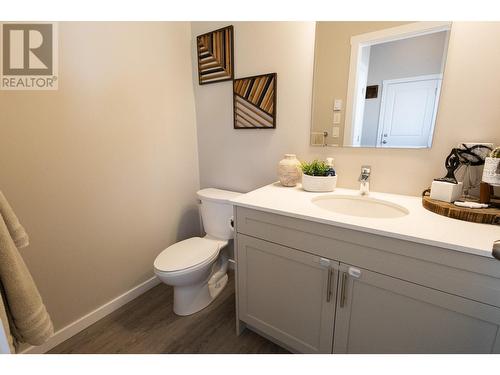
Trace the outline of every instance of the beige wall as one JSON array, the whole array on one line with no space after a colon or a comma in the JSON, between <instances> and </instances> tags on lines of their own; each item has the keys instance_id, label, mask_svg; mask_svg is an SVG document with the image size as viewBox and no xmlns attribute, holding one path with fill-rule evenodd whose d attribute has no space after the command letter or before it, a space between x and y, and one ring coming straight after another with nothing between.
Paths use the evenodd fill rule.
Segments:
<instances>
[{"instance_id":1,"label":"beige wall","mask_svg":"<svg viewBox=\"0 0 500 375\"><path fill-rule=\"evenodd\" d=\"M58 329L151 277L153 260L159 252L179 239L199 233L195 193L199 186L194 103L191 78L190 23L60 23L59 59L60 73L59 90L52 92L17 91L11 92L0 91L0 187L9 199L31 237L31 246L22 251Z\"/></svg>"},{"instance_id":2,"label":"beige wall","mask_svg":"<svg viewBox=\"0 0 500 375\"><path fill-rule=\"evenodd\" d=\"M325 21L316 23L315 52L314 83L312 117L313 130L317 132L328 131L329 135L325 141L329 144L338 144L342 142L344 135L345 108L347 97L351 45L350 40L352 36L398 26L406 22L339 22ZM344 102L341 114L341 123L338 125L340 129L338 139L330 136L333 123L333 105L335 99L340 99Z\"/></svg>"},{"instance_id":3,"label":"beige wall","mask_svg":"<svg viewBox=\"0 0 500 375\"><path fill-rule=\"evenodd\" d=\"M361 164L371 164L373 168L371 186L373 190L416 195L429 185L432 179L444 174L444 160L450 149L462 141L490 141L500 144L500 77L497 73L500 65L500 23L488 23L458 22L453 24L433 147L425 150L330 148L309 147L309 138L314 46L314 23L243 23L235 22L235 71L237 77L274 71L278 74L277 130L232 130L232 91L230 83L195 86L200 167L200 181L202 186L216 186L242 191L247 191L276 180L276 166L284 152L297 153L301 160L331 155L335 158L341 187L358 188L358 179ZM193 37L228 23L192 23ZM193 61L193 74L196 74L196 67Z\"/></svg>"}]
</instances>

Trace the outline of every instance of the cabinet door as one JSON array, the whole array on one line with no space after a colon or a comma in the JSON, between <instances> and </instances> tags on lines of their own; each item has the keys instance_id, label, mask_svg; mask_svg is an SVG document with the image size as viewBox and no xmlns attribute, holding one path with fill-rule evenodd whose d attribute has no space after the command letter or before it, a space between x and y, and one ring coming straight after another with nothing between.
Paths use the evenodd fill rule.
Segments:
<instances>
[{"instance_id":1,"label":"cabinet door","mask_svg":"<svg viewBox=\"0 0 500 375\"><path fill-rule=\"evenodd\" d=\"M251 237L238 234L237 254L238 296L239 319L261 332L278 340L294 351L305 353L332 353L335 305L338 273L336 269L339 263L303 252Z\"/></svg>"},{"instance_id":2,"label":"cabinet door","mask_svg":"<svg viewBox=\"0 0 500 375\"><path fill-rule=\"evenodd\" d=\"M500 309L436 290L366 270L352 267L341 263L340 270L334 344L334 353L498 353L500 349Z\"/></svg>"}]
</instances>

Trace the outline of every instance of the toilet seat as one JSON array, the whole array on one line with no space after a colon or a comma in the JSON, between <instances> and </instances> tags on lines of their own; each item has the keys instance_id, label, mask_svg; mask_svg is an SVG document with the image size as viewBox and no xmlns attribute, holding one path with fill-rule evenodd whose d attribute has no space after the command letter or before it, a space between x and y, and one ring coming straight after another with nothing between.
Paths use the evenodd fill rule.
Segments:
<instances>
[{"instance_id":1,"label":"toilet seat","mask_svg":"<svg viewBox=\"0 0 500 375\"><path fill-rule=\"evenodd\" d=\"M213 261L218 255L221 248L225 246L228 242L205 236L207 237L193 237L176 243L163 250L157 257L154 262L154 268L160 272L173 272L184 271L202 266Z\"/></svg>"}]
</instances>

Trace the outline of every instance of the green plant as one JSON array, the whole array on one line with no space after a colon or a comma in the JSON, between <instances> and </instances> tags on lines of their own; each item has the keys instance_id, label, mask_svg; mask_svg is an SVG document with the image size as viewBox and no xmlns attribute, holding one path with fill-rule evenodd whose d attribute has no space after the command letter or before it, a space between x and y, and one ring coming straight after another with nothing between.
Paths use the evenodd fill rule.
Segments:
<instances>
[{"instance_id":1,"label":"green plant","mask_svg":"<svg viewBox=\"0 0 500 375\"><path fill-rule=\"evenodd\" d=\"M314 176L327 176L327 173L329 169L329 166L323 161L313 160L315 161L309 162L311 163L303 162L301 163L301 167L303 172L305 175Z\"/></svg>"},{"instance_id":2,"label":"green plant","mask_svg":"<svg viewBox=\"0 0 500 375\"><path fill-rule=\"evenodd\" d=\"M500 158L500 147L495 148L491 153L490 156L492 158Z\"/></svg>"}]
</instances>

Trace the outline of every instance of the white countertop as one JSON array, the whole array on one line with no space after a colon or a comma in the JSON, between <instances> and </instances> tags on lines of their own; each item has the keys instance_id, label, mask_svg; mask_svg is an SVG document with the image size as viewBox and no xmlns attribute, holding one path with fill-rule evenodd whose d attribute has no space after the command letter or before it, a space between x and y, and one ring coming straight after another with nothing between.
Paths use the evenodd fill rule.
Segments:
<instances>
[{"instance_id":1,"label":"white countertop","mask_svg":"<svg viewBox=\"0 0 500 375\"><path fill-rule=\"evenodd\" d=\"M312 198L325 195L359 195L359 190L354 190L337 188L333 193L313 193L304 191L300 184L293 188L282 186L278 183L274 183L239 196L230 201L235 205L331 225L434 246L491 258L493 242L500 239L500 226L474 223L444 217L429 211L422 207L421 198L419 197L374 192L370 192L369 197L388 201L402 206L409 210L409 214L405 216L396 218L375 218L359 217L335 213L317 206L311 201Z\"/></svg>"}]
</instances>

